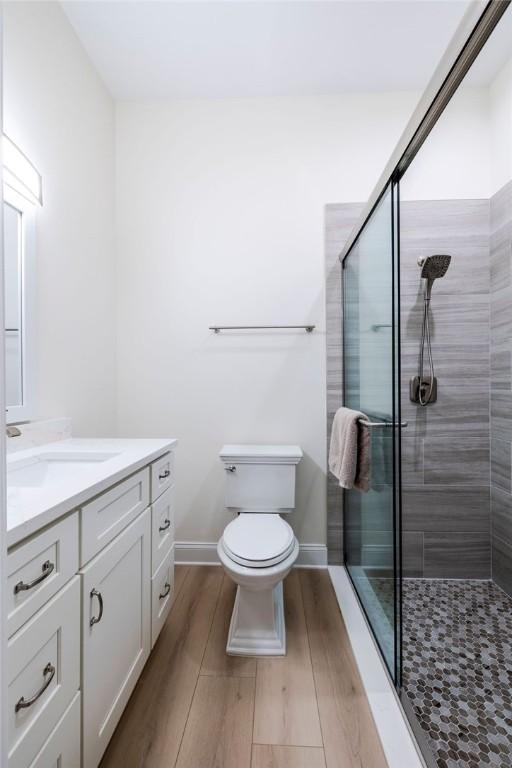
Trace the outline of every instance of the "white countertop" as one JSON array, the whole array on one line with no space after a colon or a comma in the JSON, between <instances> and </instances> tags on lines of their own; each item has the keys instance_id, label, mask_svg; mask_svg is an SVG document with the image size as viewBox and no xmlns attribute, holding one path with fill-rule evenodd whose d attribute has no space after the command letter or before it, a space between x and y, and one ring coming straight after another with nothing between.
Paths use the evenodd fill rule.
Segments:
<instances>
[{"instance_id":1,"label":"white countertop","mask_svg":"<svg viewBox=\"0 0 512 768\"><path fill-rule=\"evenodd\" d=\"M174 448L178 441L174 439L139 439L71 438L10 454L7 458L7 546L11 547L131 474ZM38 458L50 455L54 458L58 453L67 454L108 453L117 454L104 460L85 466L75 465L72 460L63 472L49 473L42 483L32 485L14 486L9 484L9 471L25 465L36 464Z\"/></svg>"}]
</instances>

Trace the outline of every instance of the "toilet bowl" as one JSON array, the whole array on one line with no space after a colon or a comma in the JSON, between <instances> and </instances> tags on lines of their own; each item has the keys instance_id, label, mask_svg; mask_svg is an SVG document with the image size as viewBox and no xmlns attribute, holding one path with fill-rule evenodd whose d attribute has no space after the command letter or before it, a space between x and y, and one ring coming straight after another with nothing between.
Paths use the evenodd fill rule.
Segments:
<instances>
[{"instance_id":1,"label":"toilet bowl","mask_svg":"<svg viewBox=\"0 0 512 768\"><path fill-rule=\"evenodd\" d=\"M238 586L227 641L226 652L231 655L284 655L286 651L286 633L282 582L296 561L299 551L299 545L291 527L280 515L293 511L295 500L295 468L303 454L299 446L225 446L220 453L226 469L226 506L239 514L227 525L217 547L219 559L227 574Z\"/></svg>"}]
</instances>

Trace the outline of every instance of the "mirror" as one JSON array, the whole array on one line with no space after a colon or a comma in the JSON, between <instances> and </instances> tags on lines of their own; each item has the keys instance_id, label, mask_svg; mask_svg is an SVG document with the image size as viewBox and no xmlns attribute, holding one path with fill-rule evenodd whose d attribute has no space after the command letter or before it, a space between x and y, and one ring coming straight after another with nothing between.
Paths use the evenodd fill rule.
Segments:
<instances>
[{"instance_id":1,"label":"mirror","mask_svg":"<svg viewBox=\"0 0 512 768\"><path fill-rule=\"evenodd\" d=\"M7 424L31 419L31 399L33 362L31 353L32 347L32 326L33 304L31 288L34 266L34 206L23 197L5 185L3 206L4 222L4 268L5 316L6 398Z\"/></svg>"}]
</instances>

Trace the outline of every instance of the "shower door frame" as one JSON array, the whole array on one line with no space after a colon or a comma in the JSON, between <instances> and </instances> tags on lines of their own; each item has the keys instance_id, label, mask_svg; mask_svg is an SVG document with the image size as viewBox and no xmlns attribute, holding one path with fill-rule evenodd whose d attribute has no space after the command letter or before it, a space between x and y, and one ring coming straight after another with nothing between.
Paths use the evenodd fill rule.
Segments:
<instances>
[{"instance_id":1,"label":"shower door frame","mask_svg":"<svg viewBox=\"0 0 512 768\"><path fill-rule=\"evenodd\" d=\"M347 516L343 514L343 562L360 606L367 622L372 629L372 633L387 670L397 690L401 690L402 666L402 532L401 431L402 427L401 410L401 396L400 321L400 233L399 220L400 202L398 177L394 176L382 191L366 221L366 225L388 191L390 191L391 206L390 215L392 275L391 295L392 333L391 341L392 355L391 387L392 415L393 497L393 587L393 665L391 670L388 666L385 653L377 635L372 626L372 621L360 596L348 567L347 536L346 526ZM346 403L346 373L347 369L346 348L346 326L344 314L344 263L352 250L352 246L346 253L341 263L341 273L343 305L342 324L342 351L343 361L342 372L343 402ZM356 244L358 236L351 245ZM363 232L364 226L359 234Z\"/></svg>"}]
</instances>

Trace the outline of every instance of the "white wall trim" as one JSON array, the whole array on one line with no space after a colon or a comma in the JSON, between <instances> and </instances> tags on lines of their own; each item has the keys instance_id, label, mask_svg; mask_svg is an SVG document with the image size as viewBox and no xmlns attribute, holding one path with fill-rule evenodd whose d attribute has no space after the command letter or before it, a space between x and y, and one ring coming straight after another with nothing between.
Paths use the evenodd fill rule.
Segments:
<instances>
[{"instance_id":1,"label":"white wall trim","mask_svg":"<svg viewBox=\"0 0 512 768\"><path fill-rule=\"evenodd\" d=\"M184 541L175 543L175 564L207 565L220 565L217 553L217 542L203 542ZM295 566L307 568L323 568L327 567L327 547L322 544L300 544L300 549L297 561Z\"/></svg>"},{"instance_id":2,"label":"white wall trim","mask_svg":"<svg viewBox=\"0 0 512 768\"><path fill-rule=\"evenodd\" d=\"M344 566L329 566L329 572L365 690L376 727L378 731L389 768L424 768L425 764L400 703L395 689L389 677L364 616Z\"/></svg>"}]
</instances>

